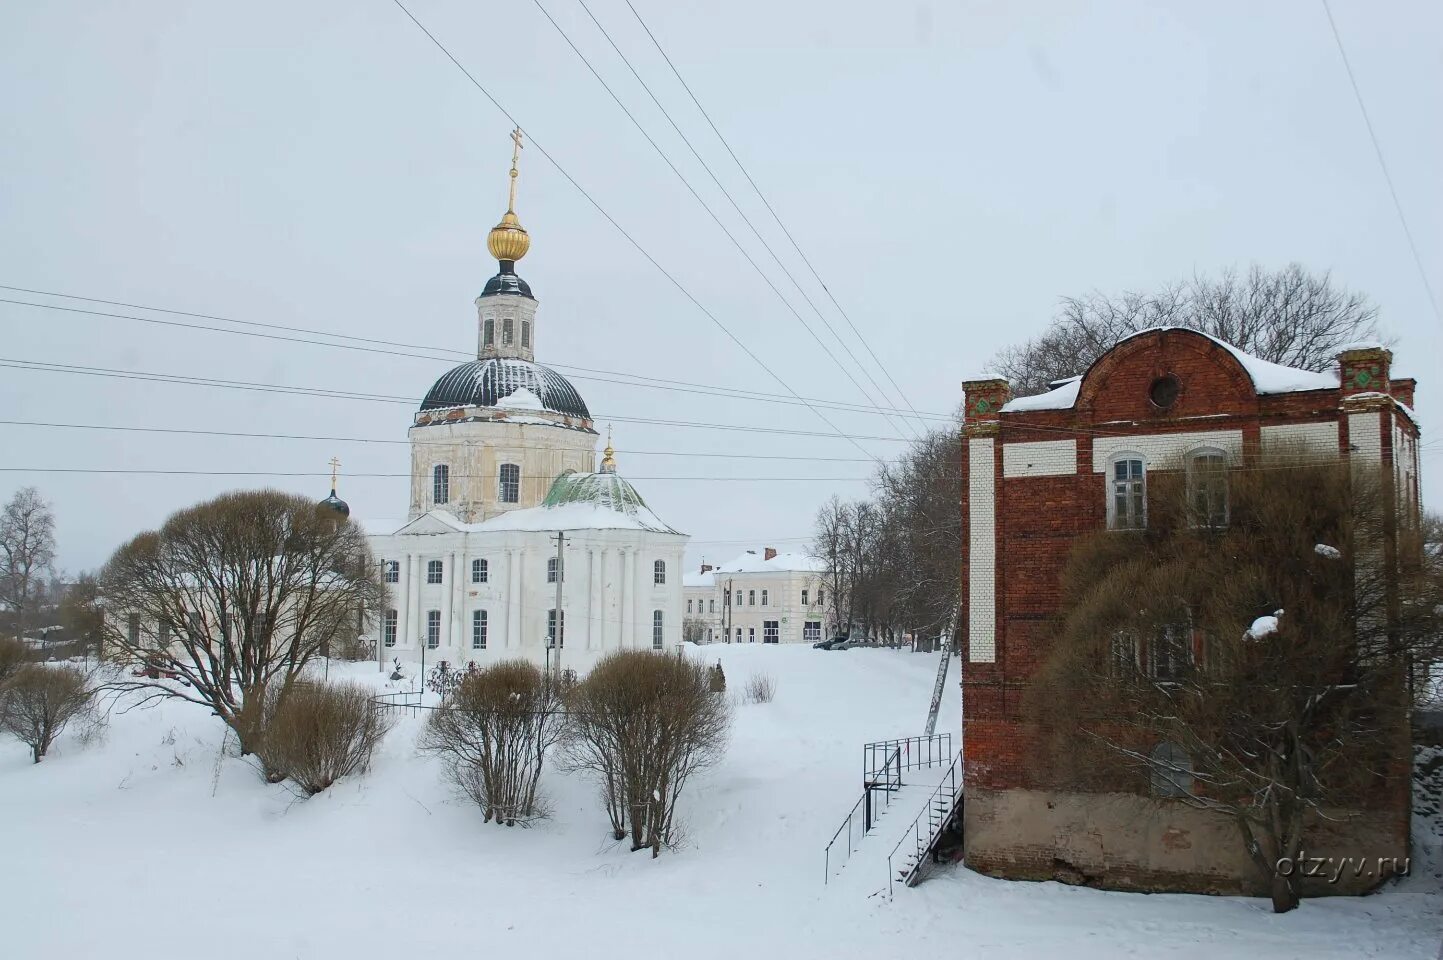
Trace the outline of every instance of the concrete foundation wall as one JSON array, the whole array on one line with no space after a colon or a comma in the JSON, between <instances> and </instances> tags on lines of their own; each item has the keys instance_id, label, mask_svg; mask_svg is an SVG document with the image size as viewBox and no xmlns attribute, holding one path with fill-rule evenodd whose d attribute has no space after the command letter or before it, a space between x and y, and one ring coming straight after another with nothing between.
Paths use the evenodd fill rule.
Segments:
<instances>
[{"instance_id":1,"label":"concrete foundation wall","mask_svg":"<svg viewBox=\"0 0 1443 960\"><path fill-rule=\"evenodd\" d=\"M1124 793L1090 794L1035 790L977 790L968 788L964 810L965 863L974 870L1002 878L1058 881L1101 888L1266 896L1237 828L1226 817L1183 804ZM1304 895L1357 894L1375 886L1381 879L1377 858L1397 858L1400 867L1408 853L1406 827L1398 817L1377 812L1355 813L1329 813L1341 822L1317 821L1309 825L1304 851L1307 857L1353 858L1335 883L1305 877L1301 882ZM1362 871L1357 873L1358 858L1366 858ZM1318 865L1331 874L1337 866Z\"/></svg>"}]
</instances>

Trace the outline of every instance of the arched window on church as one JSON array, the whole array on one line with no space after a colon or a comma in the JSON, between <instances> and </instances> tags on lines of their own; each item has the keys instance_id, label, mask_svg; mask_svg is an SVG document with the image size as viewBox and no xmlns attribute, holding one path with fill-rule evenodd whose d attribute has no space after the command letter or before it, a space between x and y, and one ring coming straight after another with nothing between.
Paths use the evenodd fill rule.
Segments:
<instances>
[{"instance_id":1,"label":"arched window on church","mask_svg":"<svg viewBox=\"0 0 1443 960\"><path fill-rule=\"evenodd\" d=\"M654 585L664 585L666 582L666 563L662 560L656 560L654 563Z\"/></svg>"},{"instance_id":2,"label":"arched window on church","mask_svg":"<svg viewBox=\"0 0 1443 960\"><path fill-rule=\"evenodd\" d=\"M531 344L531 321L521 320L521 346L525 348L530 348Z\"/></svg>"},{"instance_id":3,"label":"arched window on church","mask_svg":"<svg viewBox=\"0 0 1443 960\"><path fill-rule=\"evenodd\" d=\"M514 320L511 318L503 318L502 323L502 329L501 342L503 346L508 346L512 344L514 336Z\"/></svg>"},{"instance_id":4,"label":"arched window on church","mask_svg":"<svg viewBox=\"0 0 1443 960\"><path fill-rule=\"evenodd\" d=\"M449 502L449 465L439 464L433 467L433 504L442 505Z\"/></svg>"},{"instance_id":5,"label":"arched window on church","mask_svg":"<svg viewBox=\"0 0 1443 960\"><path fill-rule=\"evenodd\" d=\"M490 347L494 346L495 322L493 318L485 318L483 326L483 347Z\"/></svg>"},{"instance_id":6,"label":"arched window on church","mask_svg":"<svg viewBox=\"0 0 1443 960\"><path fill-rule=\"evenodd\" d=\"M1179 797L1192 795L1194 777L1191 759L1185 748L1175 742L1165 741L1156 746L1149 756L1149 766L1151 770L1151 793L1158 797Z\"/></svg>"},{"instance_id":7,"label":"arched window on church","mask_svg":"<svg viewBox=\"0 0 1443 960\"><path fill-rule=\"evenodd\" d=\"M499 466L499 484L498 499L505 503L519 503L520 469L519 465L507 463Z\"/></svg>"}]
</instances>

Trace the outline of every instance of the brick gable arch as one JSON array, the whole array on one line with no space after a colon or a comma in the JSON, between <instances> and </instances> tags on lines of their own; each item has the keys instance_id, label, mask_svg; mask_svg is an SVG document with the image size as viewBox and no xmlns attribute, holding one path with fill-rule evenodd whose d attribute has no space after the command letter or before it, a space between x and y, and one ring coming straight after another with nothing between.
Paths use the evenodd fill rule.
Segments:
<instances>
[{"instance_id":1,"label":"brick gable arch","mask_svg":"<svg viewBox=\"0 0 1443 960\"><path fill-rule=\"evenodd\" d=\"M1101 423L1120 421L1145 422L1225 415L1256 415L1259 401L1252 379L1237 358L1226 348L1209 337L1193 331L1178 328L1147 331L1125 339L1095 361L1082 378L1075 408L1080 420ZM1150 389L1156 380L1170 376L1177 381L1176 399L1164 409L1150 400Z\"/></svg>"}]
</instances>

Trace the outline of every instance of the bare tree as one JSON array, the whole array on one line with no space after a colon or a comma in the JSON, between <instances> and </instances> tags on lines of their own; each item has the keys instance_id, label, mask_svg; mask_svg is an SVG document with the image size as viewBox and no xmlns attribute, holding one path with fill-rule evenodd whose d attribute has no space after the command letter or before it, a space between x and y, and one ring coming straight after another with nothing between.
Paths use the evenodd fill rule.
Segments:
<instances>
[{"instance_id":1,"label":"bare tree","mask_svg":"<svg viewBox=\"0 0 1443 960\"><path fill-rule=\"evenodd\" d=\"M28 650L22 641L9 637L0 636L0 686L30 660Z\"/></svg>"},{"instance_id":2,"label":"bare tree","mask_svg":"<svg viewBox=\"0 0 1443 960\"><path fill-rule=\"evenodd\" d=\"M99 652L103 634L104 618L98 580L94 574L82 573L62 590L59 602L58 618L69 640L79 645L82 650Z\"/></svg>"},{"instance_id":3,"label":"bare tree","mask_svg":"<svg viewBox=\"0 0 1443 960\"><path fill-rule=\"evenodd\" d=\"M0 514L0 602L11 608L14 618L13 633L18 639L32 622L47 582L45 576L51 570L55 556L55 519L49 503L43 500L35 487L25 487L16 492Z\"/></svg>"},{"instance_id":4,"label":"bare tree","mask_svg":"<svg viewBox=\"0 0 1443 960\"><path fill-rule=\"evenodd\" d=\"M1278 865L1298 856L1315 824L1404 791L1411 757L1407 733L1409 664L1438 653L1440 603L1437 558L1420 548L1417 526L1348 464L1321 464L1300 458L1271 460L1225 471L1225 489L1211 479L1160 474L1150 490L1146 531L1103 531L1078 541L1063 575L1063 601L1050 652L1025 702L1027 714L1051 732L1048 771L1064 789L1114 789L1127 785L1229 818L1279 913L1298 905L1297 880ZM1197 484L1227 491L1227 512L1197 513Z\"/></svg>"},{"instance_id":5,"label":"bare tree","mask_svg":"<svg viewBox=\"0 0 1443 960\"><path fill-rule=\"evenodd\" d=\"M268 697L281 704L309 661L326 645L355 632L359 609L379 609L386 594L362 530L305 498L273 491L233 492L174 514L159 530L141 534L117 550L99 577L106 608L104 636L108 651L140 668L144 675L108 684L117 691L139 690L151 697L176 697L208 707L237 733L243 755L260 748Z\"/></svg>"},{"instance_id":6,"label":"bare tree","mask_svg":"<svg viewBox=\"0 0 1443 960\"><path fill-rule=\"evenodd\" d=\"M650 651L626 650L605 655L571 696L571 727L566 746L569 767L590 772L598 779L615 839L631 835L632 851L649 848L656 857L662 845L672 842L677 800L692 775L721 759L728 738L730 713L724 697L711 692L711 669L699 663Z\"/></svg>"},{"instance_id":7,"label":"bare tree","mask_svg":"<svg viewBox=\"0 0 1443 960\"><path fill-rule=\"evenodd\" d=\"M1341 346L1354 341L1379 338L1375 309L1364 296L1334 287L1329 274L1313 275L1296 263L1272 273L1254 264L1243 276L1229 269L1215 279L1198 276L1149 294L1129 292L1114 296L1097 293L1063 299L1059 312L1043 335L1002 351L991 361L991 368L1010 382L1015 395L1029 395L1045 391L1051 382L1083 373L1093 361L1123 338L1146 328L1176 325L1205 332L1264 360L1311 370L1327 370Z\"/></svg>"},{"instance_id":8,"label":"bare tree","mask_svg":"<svg viewBox=\"0 0 1443 960\"><path fill-rule=\"evenodd\" d=\"M328 788L342 777L360 773L367 768L375 750L391 726L390 717L372 701L372 690L355 683L298 683L283 699L272 693L265 725L265 734L259 754L269 781L276 782L289 777L301 795L312 796Z\"/></svg>"},{"instance_id":9,"label":"bare tree","mask_svg":"<svg viewBox=\"0 0 1443 960\"><path fill-rule=\"evenodd\" d=\"M34 763L39 763L55 740L68 724L88 711L92 705L93 693L85 673L72 666L31 664L21 668L0 687L0 729L15 736L30 747Z\"/></svg>"},{"instance_id":10,"label":"bare tree","mask_svg":"<svg viewBox=\"0 0 1443 960\"><path fill-rule=\"evenodd\" d=\"M528 823L539 815L538 787L546 752L560 740L565 728L561 688L535 665L525 660L508 660L464 673L459 683L432 714L421 739L421 748L440 756L446 765L448 778L461 793L482 809L485 821L511 826Z\"/></svg>"},{"instance_id":11,"label":"bare tree","mask_svg":"<svg viewBox=\"0 0 1443 960\"><path fill-rule=\"evenodd\" d=\"M684 641L699 644L705 641L707 628L707 624L704 619L697 617L684 617L682 627L682 636Z\"/></svg>"}]
</instances>

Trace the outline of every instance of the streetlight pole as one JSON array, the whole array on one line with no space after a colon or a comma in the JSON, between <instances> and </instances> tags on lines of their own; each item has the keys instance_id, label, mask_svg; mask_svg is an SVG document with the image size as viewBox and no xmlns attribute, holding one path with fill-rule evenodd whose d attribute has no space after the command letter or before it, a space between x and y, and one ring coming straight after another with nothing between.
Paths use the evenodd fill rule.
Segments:
<instances>
[{"instance_id":1,"label":"streetlight pole","mask_svg":"<svg viewBox=\"0 0 1443 960\"><path fill-rule=\"evenodd\" d=\"M557 544L555 594L555 611L553 636L555 681L559 689L562 679L561 656L563 637L563 606L564 560L563 552L565 540L565 531L558 530L556 538Z\"/></svg>"}]
</instances>

